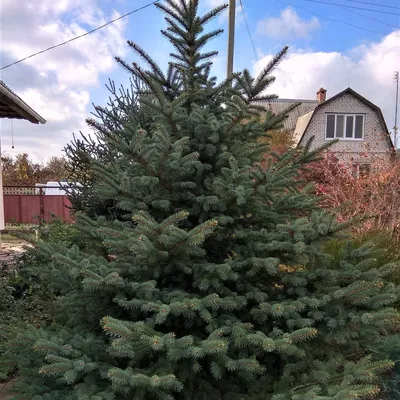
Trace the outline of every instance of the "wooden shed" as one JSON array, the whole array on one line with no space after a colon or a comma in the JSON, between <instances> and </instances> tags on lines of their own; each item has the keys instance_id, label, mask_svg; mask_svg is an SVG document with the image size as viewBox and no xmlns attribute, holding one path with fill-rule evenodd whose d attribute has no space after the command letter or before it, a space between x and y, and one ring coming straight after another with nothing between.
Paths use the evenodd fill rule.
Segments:
<instances>
[{"instance_id":1,"label":"wooden shed","mask_svg":"<svg viewBox=\"0 0 400 400\"><path fill-rule=\"evenodd\" d=\"M47 121L37 113L3 82L0 80L0 118L17 119L27 120L32 123L39 124L43 124ZM5 229L4 214L3 188L2 181L2 174L1 157L0 159L0 231Z\"/></svg>"}]
</instances>

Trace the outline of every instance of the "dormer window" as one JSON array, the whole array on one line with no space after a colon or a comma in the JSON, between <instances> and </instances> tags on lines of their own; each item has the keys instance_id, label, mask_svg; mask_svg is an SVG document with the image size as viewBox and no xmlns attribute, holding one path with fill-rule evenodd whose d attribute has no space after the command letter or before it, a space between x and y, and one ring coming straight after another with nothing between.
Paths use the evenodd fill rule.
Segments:
<instances>
[{"instance_id":1,"label":"dormer window","mask_svg":"<svg viewBox=\"0 0 400 400\"><path fill-rule=\"evenodd\" d=\"M328 141L330 139L351 140L363 140L364 136L364 115L360 114L327 114L326 119L326 132L325 137Z\"/></svg>"}]
</instances>

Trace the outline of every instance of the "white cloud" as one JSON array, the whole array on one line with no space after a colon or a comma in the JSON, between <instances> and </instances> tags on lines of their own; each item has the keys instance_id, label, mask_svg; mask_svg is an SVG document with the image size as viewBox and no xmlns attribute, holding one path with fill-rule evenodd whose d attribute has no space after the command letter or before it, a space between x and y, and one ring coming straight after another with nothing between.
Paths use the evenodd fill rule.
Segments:
<instances>
[{"instance_id":1,"label":"white cloud","mask_svg":"<svg viewBox=\"0 0 400 400\"><path fill-rule=\"evenodd\" d=\"M278 94L280 98L312 99L316 98L316 92L321 86L325 88L329 97L349 87L355 90L381 108L390 131L394 124L394 112L395 86L393 82L393 71L398 70L400 59L400 29L386 36L382 40L358 47L345 54L337 52L316 52L298 50L290 51L287 57L274 72L276 79L269 92ZM254 73L258 74L271 58L269 54L255 64Z\"/></svg>"},{"instance_id":2,"label":"white cloud","mask_svg":"<svg viewBox=\"0 0 400 400\"><path fill-rule=\"evenodd\" d=\"M288 7L282 11L280 17L270 17L258 22L257 29L258 33L274 38L286 39L285 38L301 39L308 38L310 34L317 30L320 26L318 19L314 17L309 20L305 20L301 19L294 9L290 7Z\"/></svg>"},{"instance_id":3,"label":"white cloud","mask_svg":"<svg viewBox=\"0 0 400 400\"><path fill-rule=\"evenodd\" d=\"M115 55L123 56L127 50L124 34L127 21L121 20L92 34L32 58L2 71L1 79L8 85L37 112L47 120L46 125L35 125L25 121L13 121L16 150L10 151L11 127L9 120L0 120L0 127L4 150L9 153L36 152L46 159L53 155L60 155L62 149L72 137L72 132L78 132L85 129L85 119L90 113L90 91L100 85L100 75L107 73L118 66L114 60ZM4 65L84 33L118 16L115 12L111 15L104 15L99 0L61 0L57 1L37 0L18 2L11 0L2 0L1 41L0 56Z\"/></svg>"},{"instance_id":4,"label":"white cloud","mask_svg":"<svg viewBox=\"0 0 400 400\"><path fill-rule=\"evenodd\" d=\"M207 12L219 6L228 4L230 0L204 0L200 3L201 5L201 12ZM241 4L237 1L236 3L235 22L236 27L241 25L244 21L244 16L245 12ZM229 7L225 7L227 8L219 15L218 20L219 24L225 24L228 18L229 14Z\"/></svg>"}]
</instances>

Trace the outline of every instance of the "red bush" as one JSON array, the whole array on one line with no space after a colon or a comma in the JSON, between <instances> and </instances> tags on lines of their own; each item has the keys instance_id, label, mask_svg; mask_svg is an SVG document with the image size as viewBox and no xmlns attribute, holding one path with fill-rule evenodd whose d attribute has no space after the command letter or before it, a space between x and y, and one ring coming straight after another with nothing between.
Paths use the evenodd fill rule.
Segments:
<instances>
[{"instance_id":1,"label":"red bush","mask_svg":"<svg viewBox=\"0 0 400 400\"><path fill-rule=\"evenodd\" d=\"M357 177L353 176L351 165L342 164L332 153L327 152L322 160L312 165L303 177L308 181L315 182L317 194L321 195L321 207L329 209L337 208L337 217L339 221L346 221L359 215L368 214L373 216L354 229L362 233L372 229L383 229L396 230L400 225L400 161L390 161L374 160L370 173L364 176Z\"/></svg>"}]
</instances>

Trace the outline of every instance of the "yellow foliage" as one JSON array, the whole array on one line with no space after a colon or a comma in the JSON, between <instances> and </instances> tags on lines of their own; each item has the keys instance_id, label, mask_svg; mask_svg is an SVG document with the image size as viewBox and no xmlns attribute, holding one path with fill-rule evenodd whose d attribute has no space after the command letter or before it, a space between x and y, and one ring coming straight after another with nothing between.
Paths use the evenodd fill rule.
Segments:
<instances>
[{"instance_id":1,"label":"yellow foliage","mask_svg":"<svg viewBox=\"0 0 400 400\"><path fill-rule=\"evenodd\" d=\"M279 264L279 271L291 273L299 271L304 271L305 269L306 268L302 265L291 266L282 264Z\"/></svg>"}]
</instances>

